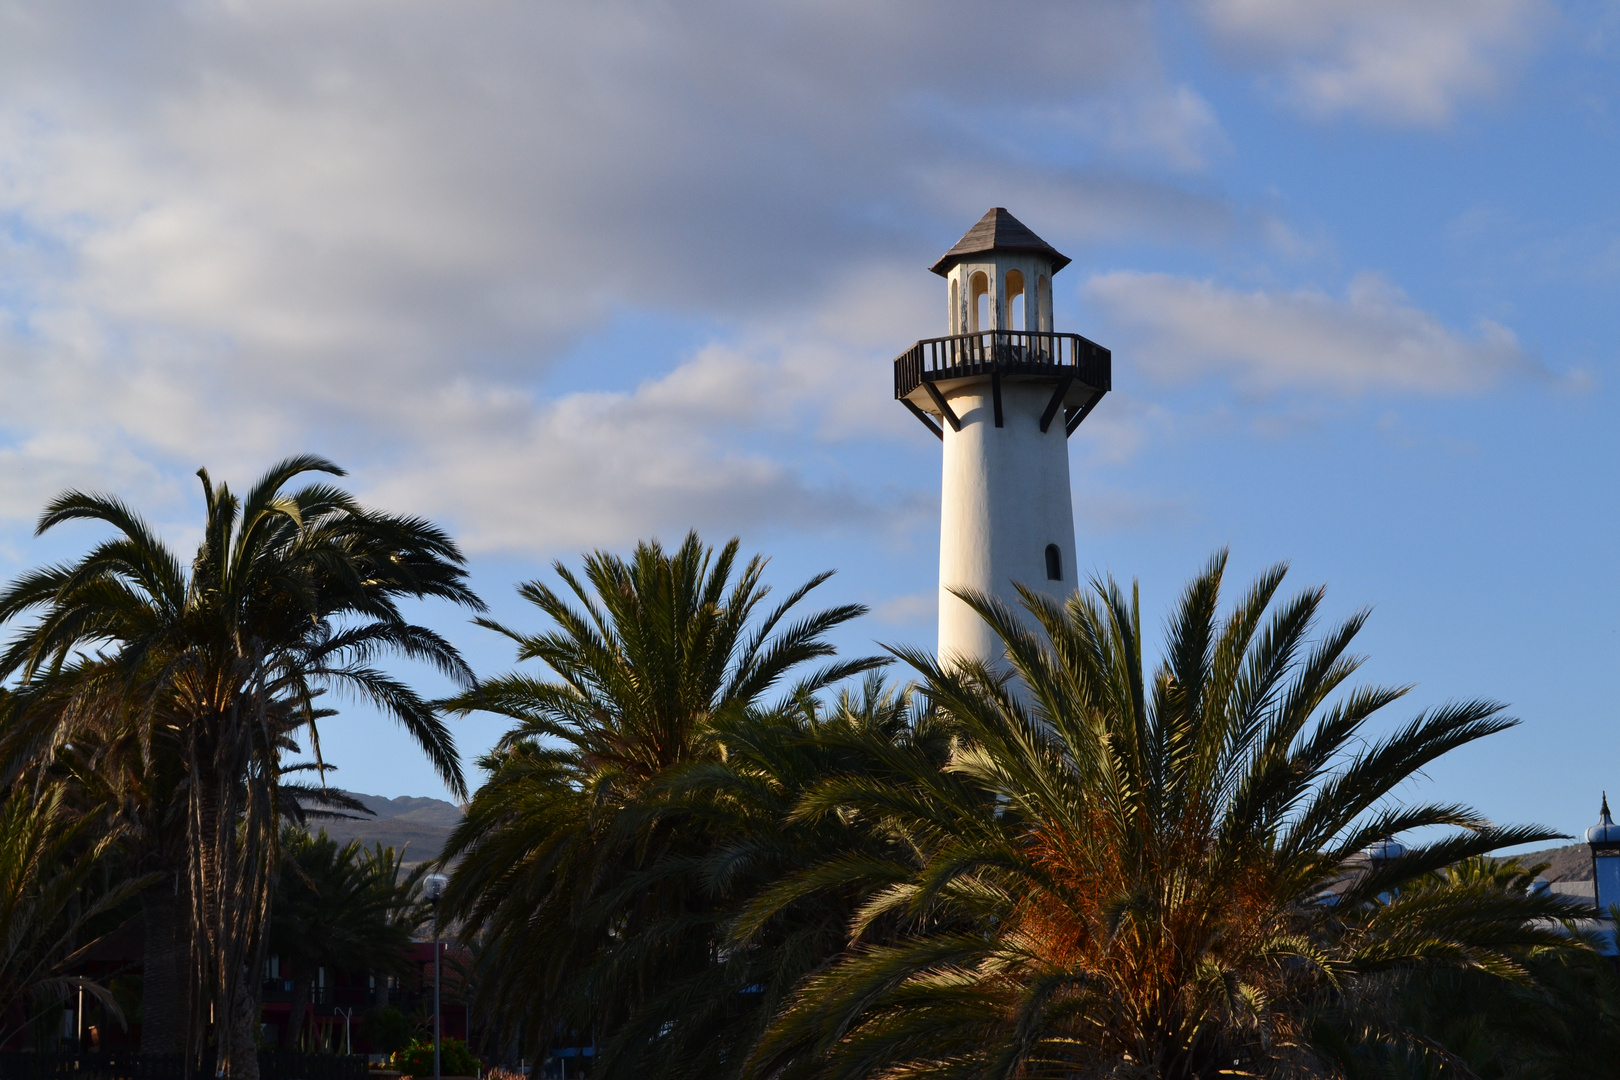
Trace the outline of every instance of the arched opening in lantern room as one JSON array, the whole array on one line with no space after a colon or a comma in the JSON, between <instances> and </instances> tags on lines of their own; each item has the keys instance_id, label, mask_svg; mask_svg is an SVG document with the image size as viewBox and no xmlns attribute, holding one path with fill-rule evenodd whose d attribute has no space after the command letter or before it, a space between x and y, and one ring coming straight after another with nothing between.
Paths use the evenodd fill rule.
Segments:
<instances>
[{"instance_id":1,"label":"arched opening in lantern room","mask_svg":"<svg viewBox=\"0 0 1620 1080\"><path fill-rule=\"evenodd\" d=\"M988 276L982 272L976 272L971 275L969 283L970 301L970 325L969 332L977 332L990 329L989 286Z\"/></svg>"},{"instance_id":2,"label":"arched opening in lantern room","mask_svg":"<svg viewBox=\"0 0 1620 1080\"><path fill-rule=\"evenodd\" d=\"M1005 280L1005 298L1007 321L1004 329L1015 330L1026 330L1031 328L1026 320L1025 279L1021 271L1014 269L1007 272Z\"/></svg>"}]
</instances>

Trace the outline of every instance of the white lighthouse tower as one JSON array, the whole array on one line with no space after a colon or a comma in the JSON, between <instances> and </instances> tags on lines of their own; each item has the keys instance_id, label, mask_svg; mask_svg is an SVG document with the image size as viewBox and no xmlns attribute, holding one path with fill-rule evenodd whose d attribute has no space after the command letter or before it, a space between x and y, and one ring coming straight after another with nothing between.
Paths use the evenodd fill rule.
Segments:
<instances>
[{"instance_id":1,"label":"white lighthouse tower","mask_svg":"<svg viewBox=\"0 0 1620 1080\"><path fill-rule=\"evenodd\" d=\"M1076 560L1067 439L1111 387L1110 351L1080 336L1053 332L1051 278L1070 262L1001 207L991 210L930 269L948 281L948 337L921 340L895 360L895 396L943 441L938 652L943 662L966 657L995 662L1001 645L980 617L948 590L965 587L993 595L1018 608L1015 582L1061 599L1076 589Z\"/></svg>"}]
</instances>

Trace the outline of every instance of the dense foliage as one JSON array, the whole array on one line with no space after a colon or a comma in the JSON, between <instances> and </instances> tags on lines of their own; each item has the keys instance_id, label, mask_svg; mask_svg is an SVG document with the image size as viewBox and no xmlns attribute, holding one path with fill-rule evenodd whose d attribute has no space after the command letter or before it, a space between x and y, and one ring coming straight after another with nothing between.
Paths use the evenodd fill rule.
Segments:
<instances>
[{"instance_id":1,"label":"dense foliage","mask_svg":"<svg viewBox=\"0 0 1620 1080\"><path fill-rule=\"evenodd\" d=\"M1466 807L1410 801L1415 779L1444 755L1513 724L1494 702L1468 700L1385 722L1404 690L1351 685L1363 615L1323 627L1321 589L1284 599L1275 568L1223 609L1224 555L1187 585L1156 659L1147 648L1135 597L1108 581L1059 603L1027 592L1020 610L965 594L1006 646L1000 660L946 665L919 650L840 659L830 640L865 609L804 610L823 573L773 603L761 560L689 536L673 550L647 541L626 558L600 552L519 590L548 624L531 633L479 619L544 667L478 682L447 640L405 618L403 602L430 597L478 609L453 541L424 521L370 512L325 482L287 490L302 473L338 471L315 457L281 464L241 498L203 478L207 514L196 555L186 564L119 500L70 492L50 505L40 529L88 519L114 532L78 561L30 572L0 591L0 617L13 631L0 656L0 1028L36 1023L80 988L118 1014L112 995L73 966L102 933L138 918L146 941L139 1006L149 1049L216 1050L228 1076L251 1080L256 972L271 951L295 971L294 1013L302 1017L314 969L406 974L406 945L430 913L396 852L309 833L307 817L358 805L295 777L300 744L318 756L324 692L346 689L397 719L458 794L465 788L444 716L491 712L511 721L440 863L453 874L441 909L482 1051L505 1060L588 1046L593 1080L1064 1080L1100 1077L1532 1078L1609 1075L1620 1040L1620 974L1597 952L1573 902L1528 888L1535 870L1490 854L1552 833L1494 825ZM414 1076L431 1073L431 1041L407 1046L409 1020L377 1006L361 1026ZM454 698L432 703L378 664L386 656L427 662L461 686ZM473 1074L479 1061L451 1039L443 1073ZM1395 857L1367 853L1401 834L1418 838ZM879 671L897 658L916 681L900 686Z\"/></svg>"},{"instance_id":2,"label":"dense foliage","mask_svg":"<svg viewBox=\"0 0 1620 1080\"><path fill-rule=\"evenodd\" d=\"M1563 901L1479 881L1429 887L1435 873L1461 859L1553 835L1538 829L1498 828L1461 806L1390 804L1390 793L1446 752L1509 726L1494 703L1474 701L1431 710L1375 740L1364 733L1369 719L1403 693L1375 687L1340 691L1358 664L1348 653L1361 616L1310 639L1323 594L1313 589L1270 610L1284 573L1268 571L1223 618L1218 611L1224 557L1191 582L1169 624L1161 666L1148 673L1137 606L1111 583L1060 606L1028 592L1022 614L981 596L965 596L1007 644L1007 669L969 662L945 669L925 654L905 652L957 739L945 770L923 761L891 780L853 775L810 794L797 813L883 816L922 856L849 879L871 896L846 957L805 981L757 1053L753 1071L765 1075L990 1077L1211 1076L1230 1064L1252 1072L1316 1075L1321 1063L1309 1037L1313 1015L1348 1001L1364 975L1442 967L1515 977L1523 951L1567 942L1555 919L1572 911ZM1381 837L1442 825L1457 830L1346 878L1346 866ZM908 931L895 943L866 940L863 923L884 912L903 916Z\"/></svg>"},{"instance_id":3,"label":"dense foliage","mask_svg":"<svg viewBox=\"0 0 1620 1080\"><path fill-rule=\"evenodd\" d=\"M601 552L588 559L583 581L559 564L573 601L538 582L521 590L559 629L534 636L496 627L517 641L520 659L542 659L557 676L556 682L515 674L490 680L453 707L497 711L519 722L483 764L489 774L443 856L458 861L445 907L482 941L479 1007L504 1025L533 1031L594 1031L602 1041L597 1070L689 1069L695 1074L747 1051L739 1014L757 1012L755 980L725 946L723 912L728 880L743 868L710 864L729 810L693 772L725 766L732 730L754 738L753 717L804 707L821 690L878 662L869 658L838 662L824 635L863 612L852 604L788 620L824 574L769 607L759 557L737 566L737 542L713 552L693 535L674 551L643 543L628 561ZM779 686L784 696L767 710L763 697Z\"/></svg>"},{"instance_id":4,"label":"dense foliage","mask_svg":"<svg viewBox=\"0 0 1620 1080\"><path fill-rule=\"evenodd\" d=\"M1366 726L1405 691L1347 686L1360 661L1349 652L1364 615L1316 634L1321 590L1278 603L1281 569L1265 575L1222 615L1223 557L1192 582L1171 621L1160 667L1149 670L1136 604L1110 583L1060 606L1030 594L1021 613L968 596L1007 644L1006 665L942 667L928 654L899 651L922 679L915 695L874 683L825 707L803 692L772 702L721 698L712 647L682 648L728 618L712 580L710 613L698 602L701 558L691 542L674 556L646 544L633 565L593 556L585 586L559 567L587 616L539 585L525 587L559 629L520 641L520 658L545 660L561 681L511 675L456 705L500 710L518 719L454 843L453 907L485 946L486 1007L536 1042L594 1042L596 1074L608 1078L958 1076L996 1078L1058 1076L1354 1075L1359 1062L1460 1062L1390 1002L1447 972L1491 986L1533 985L1537 965L1582 952L1561 923L1574 909L1519 882L1463 873L1483 853L1553 835L1537 828L1498 828L1465 807L1400 803L1392 794L1445 753L1511 725L1495 703L1472 701L1431 710L1373 739ZM1376 865L1362 854L1373 842L1415 829L1444 833ZM702 687L685 698L651 687Z\"/></svg>"},{"instance_id":5,"label":"dense foliage","mask_svg":"<svg viewBox=\"0 0 1620 1080\"><path fill-rule=\"evenodd\" d=\"M40 533L77 520L98 523L114 532L77 561L27 572L0 592L0 618L17 628L0 657L0 673L15 680L18 703L0 737L0 780L47 776L61 754L95 748L115 801L135 807L131 820L153 834L144 840L164 879L151 892L179 902L178 934L153 938L181 956L149 967L191 976L169 990L190 1006L147 1008L148 1027L162 1019L180 1026L157 1048L198 1050L208 1037L233 1077L253 1079L258 1017L255 971L260 970L282 818L297 808L282 787L283 755L298 749L291 736L301 729L319 760L317 699L331 689L362 699L396 719L423 749L453 791L465 790L452 738L431 704L375 663L389 655L425 662L469 687L474 676L448 641L403 617L401 600L431 597L481 609L465 582L461 555L451 539L425 521L368 510L328 482L287 489L302 474L343 472L320 458L302 456L277 464L241 497L200 471L206 512L201 539L189 563L162 542L136 513L115 497L69 492L52 501L38 523Z\"/></svg>"},{"instance_id":6,"label":"dense foliage","mask_svg":"<svg viewBox=\"0 0 1620 1080\"><path fill-rule=\"evenodd\" d=\"M59 787L37 800L27 788L18 786L0 804L0 1046L71 990L84 990L102 1002L119 1019L122 1015L111 995L99 983L63 971L61 962L78 946L84 945L97 917L131 899L149 881L137 877L109 883L101 872L120 838L115 831L96 830L94 818L73 811Z\"/></svg>"},{"instance_id":7,"label":"dense foliage","mask_svg":"<svg viewBox=\"0 0 1620 1080\"><path fill-rule=\"evenodd\" d=\"M411 1023L402 1012L391 1006L383 1006L366 1011L363 1017L360 1030L362 1036L375 1052L391 1055L407 1047L411 1040Z\"/></svg>"},{"instance_id":8,"label":"dense foliage","mask_svg":"<svg viewBox=\"0 0 1620 1080\"><path fill-rule=\"evenodd\" d=\"M390 1064L407 1076L418 1078L430 1078L434 1076L434 1045L431 1039L416 1041L391 1056ZM444 1077L473 1077L479 1072L479 1063L462 1039L444 1038L440 1040L440 1075Z\"/></svg>"},{"instance_id":9,"label":"dense foliage","mask_svg":"<svg viewBox=\"0 0 1620 1080\"><path fill-rule=\"evenodd\" d=\"M322 966L334 971L368 971L379 977L407 974L405 951L425 914L417 894L423 868L403 874L399 855L392 847L376 846L368 850L357 839L341 846L323 830L315 834L290 826L283 830L279 874L271 908L267 948L297 971L286 1042L297 1047L316 972Z\"/></svg>"}]
</instances>

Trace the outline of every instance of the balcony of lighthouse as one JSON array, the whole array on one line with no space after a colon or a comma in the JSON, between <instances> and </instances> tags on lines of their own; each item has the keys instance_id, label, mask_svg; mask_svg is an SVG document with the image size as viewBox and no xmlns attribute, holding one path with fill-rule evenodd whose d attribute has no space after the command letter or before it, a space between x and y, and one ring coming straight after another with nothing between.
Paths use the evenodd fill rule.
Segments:
<instances>
[{"instance_id":1,"label":"balcony of lighthouse","mask_svg":"<svg viewBox=\"0 0 1620 1080\"><path fill-rule=\"evenodd\" d=\"M948 401L950 392L959 387L988 380L991 384L995 427L1003 426L1001 394L1002 382L1050 384L1053 389L1040 419L1040 430L1045 433L1062 409L1065 432L1070 435L1111 388L1111 351L1078 334L1043 331L986 330L918 341L894 360L895 397L943 440L943 433L934 416L960 431L960 422Z\"/></svg>"}]
</instances>

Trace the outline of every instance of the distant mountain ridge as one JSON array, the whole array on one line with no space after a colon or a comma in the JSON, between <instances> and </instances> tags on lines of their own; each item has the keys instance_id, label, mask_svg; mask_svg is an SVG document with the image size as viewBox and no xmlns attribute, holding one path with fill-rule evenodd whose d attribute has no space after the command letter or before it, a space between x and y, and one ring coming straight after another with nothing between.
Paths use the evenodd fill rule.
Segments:
<instances>
[{"instance_id":1,"label":"distant mountain ridge","mask_svg":"<svg viewBox=\"0 0 1620 1080\"><path fill-rule=\"evenodd\" d=\"M455 804L441 799L405 796L393 798L343 791L372 811L375 817L359 815L336 819L310 818L310 831L324 830L337 841L344 844L356 838L368 847L380 843L402 851L404 863L411 865L431 860L440 853L451 832L463 819L463 810Z\"/></svg>"},{"instance_id":2,"label":"distant mountain ridge","mask_svg":"<svg viewBox=\"0 0 1620 1080\"><path fill-rule=\"evenodd\" d=\"M1513 856L1526 868L1542 863L1550 864L1540 875L1549 882L1566 881L1587 881L1593 879L1594 872L1590 847L1584 843L1577 843L1554 848L1550 848Z\"/></svg>"},{"instance_id":3,"label":"distant mountain ridge","mask_svg":"<svg viewBox=\"0 0 1620 1080\"><path fill-rule=\"evenodd\" d=\"M379 842L402 851L406 865L413 865L433 859L441 852L450 834L465 817L462 808L451 802L437 798L404 796L392 798L344 791L374 812L375 816L327 820L312 818L309 823L312 831L323 829L342 844L357 838L368 847ZM1548 881L1586 881L1593 877L1590 849L1582 842L1513 856L1527 867L1545 862L1550 864L1542 874Z\"/></svg>"}]
</instances>

